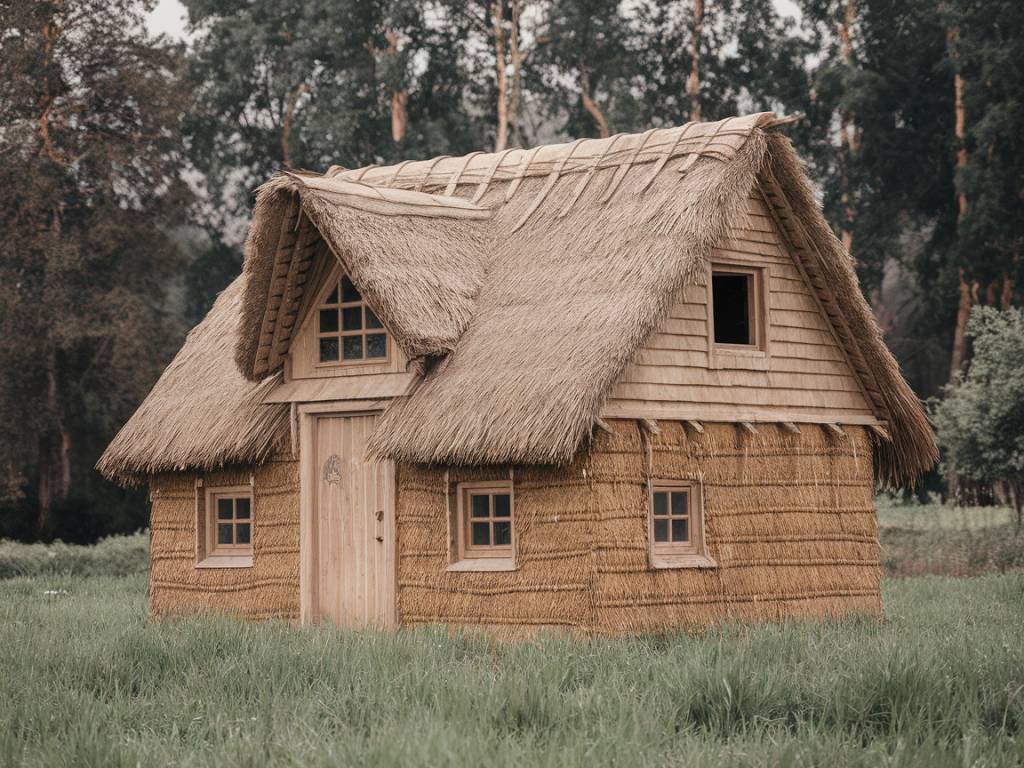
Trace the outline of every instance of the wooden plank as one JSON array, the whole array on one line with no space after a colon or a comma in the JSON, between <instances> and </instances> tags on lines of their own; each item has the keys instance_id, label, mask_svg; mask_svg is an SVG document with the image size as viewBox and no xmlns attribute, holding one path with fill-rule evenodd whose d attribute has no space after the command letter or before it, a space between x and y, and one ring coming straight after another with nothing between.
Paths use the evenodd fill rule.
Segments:
<instances>
[{"instance_id":1,"label":"wooden plank","mask_svg":"<svg viewBox=\"0 0 1024 768\"><path fill-rule=\"evenodd\" d=\"M667 349L700 352L705 354L706 361L707 343L707 336L682 336L665 333L655 333L649 340L646 347L656 349Z\"/></svg>"},{"instance_id":2,"label":"wooden plank","mask_svg":"<svg viewBox=\"0 0 1024 768\"><path fill-rule=\"evenodd\" d=\"M729 388L782 388L800 390L819 390L859 392L855 378L848 372L838 376L814 373L801 373L724 369L711 370L670 365L635 365L628 366L619 383L661 384Z\"/></svg>"},{"instance_id":3,"label":"wooden plank","mask_svg":"<svg viewBox=\"0 0 1024 768\"><path fill-rule=\"evenodd\" d=\"M869 425L880 423L871 413L855 412L823 411L819 409L794 407L784 408L751 406L739 407L734 404L705 404L658 402L639 400L616 400L607 402L601 413L603 419L634 419L644 417L652 417L662 421L680 421L687 422L694 421L703 423L714 422L732 423L742 420L754 423L789 421L795 424L836 422L838 420L847 425Z\"/></svg>"},{"instance_id":4,"label":"wooden plank","mask_svg":"<svg viewBox=\"0 0 1024 768\"><path fill-rule=\"evenodd\" d=\"M320 379L297 379L278 385L264 398L263 403L315 402L333 400L362 400L397 397L405 394L416 378L414 372L406 373L383 373Z\"/></svg>"},{"instance_id":5,"label":"wooden plank","mask_svg":"<svg viewBox=\"0 0 1024 768\"><path fill-rule=\"evenodd\" d=\"M863 412L870 410L859 392L827 392L789 388L755 388L737 387L731 388L685 385L634 383L620 383L613 388L613 398L657 402L672 402L696 404L714 404L744 406L763 406L809 408Z\"/></svg>"}]
</instances>

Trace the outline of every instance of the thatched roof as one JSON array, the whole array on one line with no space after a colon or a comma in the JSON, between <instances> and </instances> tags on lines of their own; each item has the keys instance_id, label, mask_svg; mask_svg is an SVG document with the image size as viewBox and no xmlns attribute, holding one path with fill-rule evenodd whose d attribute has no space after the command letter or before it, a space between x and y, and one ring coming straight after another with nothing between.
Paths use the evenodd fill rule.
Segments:
<instances>
[{"instance_id":1,"label":"thatched roof","mask_svg":"<svg viewBox=\"0 0 1024 768\"><path fill-rule=\"evenodd\" d=\"M386 409L370 446L376 455L412 462L458 464L567 462L589 438L608 393L632 357L662 321L685 284L702 281L710 250L745 223L747 198L756 185L787 202L790 236L805 242L814 278L831 286L845 346L893 440L879 444L879 480L886 485L912 478L935 462L936 448L925 414L884 343L858 285L853 265L823 218L788 139L770 130L779 122L770 112L740 118L494 154L483 153L351 170L332 168L324 175L282 174L260 189L247 248L241 330L234 357L245 376L257 382L280 368L304 304L316 254L333 253L424 375L412 392Z\"/></svg>"},{"instance_id":2,"label":"thatched roof","mask_svg":"<svg viewBox=\"0 0 1024 768\"><path fill-rule=\"evenodd\" d=\"M238 330L246 278L240 275L221 293L206 318L190 332L185 343L138 409L111 442L96 467L106 477L131 482L155 473L190 468L212 469L225 464L262 461L288 438L288 405L262 405L262 400L280 380L276 374L260 382L252 382L242 376L234 362L234 350L239 340Z\"/></svg>"}]
</instances>

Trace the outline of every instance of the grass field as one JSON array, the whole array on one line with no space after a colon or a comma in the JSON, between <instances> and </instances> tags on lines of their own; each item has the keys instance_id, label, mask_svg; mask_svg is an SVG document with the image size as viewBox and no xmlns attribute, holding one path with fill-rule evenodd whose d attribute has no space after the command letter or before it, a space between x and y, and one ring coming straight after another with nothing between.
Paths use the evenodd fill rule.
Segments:
<instances>
[{"instance_id":1,"label":"grass field","mask_svg":"<svg viewBox=\"0 0 1024 768\"><path fill-rule=\"evenodd\" d=\"M1010 766L1024 762L1024 574L967 579L917 578L886 581L887 620L726 628L701 637L576 642L551 637L537 644L494 646L478 638L453 637L441 631L409 631L393 636L325 630L307 631L276 623L255 624L210 618L146 625L144 577L41 577L0 581L0 766L235 766L346 765L425 766L702 765Z\"/></svg>"}]
</instances>

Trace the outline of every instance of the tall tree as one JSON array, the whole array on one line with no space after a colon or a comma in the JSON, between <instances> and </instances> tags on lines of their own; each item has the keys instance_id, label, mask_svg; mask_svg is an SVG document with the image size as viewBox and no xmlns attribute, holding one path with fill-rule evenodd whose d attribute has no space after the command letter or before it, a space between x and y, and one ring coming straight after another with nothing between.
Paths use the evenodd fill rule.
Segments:
<instances>
[{"instance_id":1,"label":"tall tree","mask_svg":"<svg viewBox=\"0 0 1024 768\"><path fill-rule=\"evenodd\" d=\"M147 36L142 15L153 5L139 0L48 0L0 5L0 225L0 369L18 374L0 377L0 454L7 533L26 533L25 517L32 515L36 534L47 535L54 512L96 480L91 467L106 442L154 380L180 332L166 308L167 287L183 260L169 233L181 221L189 199L181 177L184 164L178 123L187 101L177 79L181 62L179 49Z\"/></svg>"},{"instance_id":2,"label":"tall tree","mask_svg":"<svg viewBox=\"0 0 1024 768\"><path fill-rule=\"evenodd\" d=\"M538 50L538 56L548 94L547 104L552 113L568 115L564 128L569 135L608 137L613 129L620 130L626 127L616 120L616 112L631 113L626 105L634 100L628 86L636 66L629 61L631 25L618 0L554 0L545 8L544 29L544 42Z\"/></svg>"},{"instance_id":3,"label":"tall tree","mask_svg":"<svg viewBox=\"0 0 1024 768\"><path fill-rule=\"evenodd\" d=\"M256 0L244 4L230 0L184 0L195 36L190 71L197 105L188 125L193 161L204 177L209 196L206 219L213 232L228 231L248 214L252 190L281 167L323 170L334 164L352 167L430 153L455 152L474 146L476 120L466 113L463 59L466 55L466 23L441 5L428 9L426 3L389 0Z\"/></svg>"}]
</instances>

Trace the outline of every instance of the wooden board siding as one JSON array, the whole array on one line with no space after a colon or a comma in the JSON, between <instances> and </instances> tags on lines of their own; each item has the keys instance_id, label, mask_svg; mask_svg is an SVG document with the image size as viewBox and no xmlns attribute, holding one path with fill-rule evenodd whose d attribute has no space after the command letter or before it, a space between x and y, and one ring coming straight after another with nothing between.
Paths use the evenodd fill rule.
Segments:
<instances>
[{"instance_id":1,"label":"wooden board siding","mask_svg":"<svg viewBox=\"0 0 1024 768\"><path fill-rule=\"evenodd\" d=\"M152 478L150 598L150 615L154 617L208 611L220 612L256 619L274 618L297 619L299 612L299 558L298 463L289 457L279 456L258 467L203 473L169 473ZM202 476L205 486L249 486L251 473L255 476L253 491L253 566L248 568L196 568L196 478Z\"/></svg>"},{"instance_id":2,"label":"wooden board siding","mask_svg":"<svg viewBox=\"0 0 1024 768\"><path fill-rule=\"evenodd\" d=\"M846 427L846 437L833 436L817 425L804 426L798 436L765 424L753 436L732 425L707 424L703 436L685 432L679 424L664 422L651 448L655 478L669 480L703 480L706 544L718 568L653 570L648 566L646 449L635 421L610 421L614 434L599 432L591 450L583 453L568 467L515 468L517 571L500 573L448 572L445 479L443 468L400 466L398 476L399 612L402 625L445 623L482 629L504 637L529 636L544 628L583 634L620 634L702 627L723 620L771 620L795 616L839 616L851 613L881 614L879 551L873 501L873 476L870 438L864 428ZM449 470L449 482L507 477L507 468Z\"/></svg>"},{"instance_id":3,"label":"wooden board siding","mask_svg":"<svg viewBox=\"0 0 1024 768\"><path fill-rule=\"evenodd\" d=\"M748 226L713 251L712 259L740 259L766 268L768 288L768 351L766 359L715 352L713 361L709 355L708 303L706 286L688 286L662 326L639 351L611 392L603 414L609 417L635 417L767 421L832 421L842 423L875 423L876 418L845 355L802 272L790 254L764 202L757 196L750 198Z\"/></svg>"}]
</instances>

